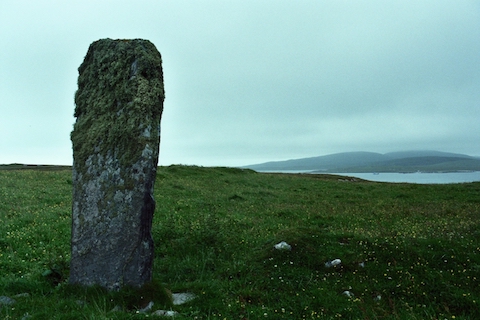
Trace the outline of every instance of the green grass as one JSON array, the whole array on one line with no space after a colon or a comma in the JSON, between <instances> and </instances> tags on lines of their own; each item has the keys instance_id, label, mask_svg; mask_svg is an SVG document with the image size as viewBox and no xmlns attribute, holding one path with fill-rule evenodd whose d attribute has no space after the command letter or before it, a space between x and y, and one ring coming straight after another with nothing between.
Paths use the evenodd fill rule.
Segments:
<instances>
[{"instance_id":1,"label":"green grass","mask_svg":"<svg viewBox=\"0 0 480 320\"><path fill-rule=\"evenodd\" d=\"M148 299L156 301L153 310L172 308L180 313L179 319L480 319L480 183L440 185L391 184L360 181L346 183L335 176L263 174L241 169L171 166L159 168L155 190L157 205L152 232L156 247L154 271L155 287L149 293L128 291L109 293L97 288L80 288L67 285L70 247L71 205L71 172L67 170L0 170L0 296L14 297L15 305L0 307L0 318L19 319L28 314L30 319L142 319L153 317L136 312ZM199 297L186 304L172 307L165 299L163 287L175 292L191 292ZM282 240L292 245L292 251L276 251L273 246ZM340 258L343 264L332 268L325 268L325 261ZM347 290L353 293L353 298L341 293ZM142 302L137 295L146 295ZM116 306L123 311L112 311Z\"/></svg>"}]
</instances>

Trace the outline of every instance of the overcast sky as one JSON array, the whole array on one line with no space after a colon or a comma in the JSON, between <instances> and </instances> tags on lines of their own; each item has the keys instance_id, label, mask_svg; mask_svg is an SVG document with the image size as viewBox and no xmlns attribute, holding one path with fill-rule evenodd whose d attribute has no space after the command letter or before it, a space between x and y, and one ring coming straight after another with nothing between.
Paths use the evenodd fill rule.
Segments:
<instances>
[{"instance_id":1,"label":"overcast sky","mask_svg":"<svg viewBox=\"0 0 480 320\"><path fill-rule=\"evenodd\" d=\"M102 38L142 38L150 40L162 54L166 97L164 108L160 149L160 165L181 164L234 166L351 151L385 152L423 149L462 153L480 156L480 4L478 0L385 1L297 0L186 1L176 0L97 1L0 0L0 163L72 164L72 153L70 135L74 121L74 94L77 88L78 68L92 42Z\"/></svg>"}]
</instances>

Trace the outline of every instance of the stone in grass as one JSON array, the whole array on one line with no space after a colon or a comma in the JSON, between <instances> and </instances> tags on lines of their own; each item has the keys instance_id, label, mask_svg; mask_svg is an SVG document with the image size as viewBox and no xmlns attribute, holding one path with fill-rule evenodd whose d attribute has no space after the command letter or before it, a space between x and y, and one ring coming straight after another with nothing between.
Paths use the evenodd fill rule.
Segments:
<instances>
[{"instance_id":1,"label":"stone in grass","mask_svg":"<svg viewBox=\"0 0 480 320\"><path fill-rule=\"evenodd\" d=\"M152 313L153 317L154 316L171 317L174 317L178 315L179 315L179 313L175 311L169 310L158 310Z\"/></svg>"},{"instance_id":2,"label":"stone in grass","mask_svg":"<svg viewBox=\"0 0 480 320\"><path fill-rule=\"evenodd\" d=\"M0 296L0 306L5 305L12 305L16 303L17 302L13 299L9 297L5 296Z\"/></svg>"},{"instance_id":3,"label":"stone in grass","mask_svg":"<svg viewBox=\"0 0 480 320\"><path fill-rule=\"evenodd\" d=\"M114 291L124 286L140 287L151 281L154 251L151 228L155 204L153 193L159 151L160 133L160 122L163 109L164 91L161 55L152 43L143 39L125 40L102 39L91 44L83 62L79 67L78 88L75 95L75 113L76 121L71 136L73 148L73 190L70 283L90 286L98 285Z\"/></svg>"},{"instance_id":4,"label":"stone in grass","mask_svg":"<svg viewBox=\"0 0 480 320\"><path fill-rule=\"evenodd\" d=\"M174 305L179 305L184 304L195 299L196 297L196 295L192 293L176 293L172 294L172 300Z\"/></svg>"},{"instance_id":5,"label":"stone in grass","mask_svg":"<svg viewBox=\"0 0 480 320\"><path fill-rule=\"evenodd\" d=\"M285 241L281 241L281 242L275 245L274 246L275 249L280 250L290 250L292 249L291 245L290 245L286 242Z\"/></svg>"},{"instance_id":6,"label":"stone in grass","mask_svg":"<svg viewBox=\"0 0 480 320\"><path fill-rule=\"evenodd\" d=\"M144 313L149 312L152 308L154 304L153 300L152 302L151 300L147 305L147 306L143 308L138 311L140 313Z\"/></svg>"},{"instance_id":7,"label":"stone in grass","mask_svg":"<svg viewBox=\"0 0 480 320\"><path fill-rule=\"evenodd\" d=\"M334 259L334 260L326 262L324 266L328 268L336 266L340 264L341 264L341 260L339 259Z\"/></svg>"},{"instance_id":8,"label":"stone in grass","mask_svg":"<svg viewBox=\"0 0 480 320\"><path fill-rule=\"evenodd\" d=\"M347 290L342 293L342 294L350 298L353 298L354 296L354 295L351 291Z\"/></svg>"}]
</instances>

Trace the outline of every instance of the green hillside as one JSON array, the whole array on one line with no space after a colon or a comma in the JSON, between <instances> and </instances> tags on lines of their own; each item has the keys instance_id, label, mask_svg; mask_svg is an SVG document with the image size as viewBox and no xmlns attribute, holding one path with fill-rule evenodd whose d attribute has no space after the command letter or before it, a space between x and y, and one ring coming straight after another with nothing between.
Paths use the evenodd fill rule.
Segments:
<instances>
[{"instance_id":1,"label":"green hillside","mask_svg":"<svg viewBox=\"0 0 480 320\"><path fill-rule=\"evenodd\" d=\"M428 172L445 172L469 170L470 171L480 171L480 159L466 155L434 151L406 151L383 154L368 152L355 152L341 153L323 156L272 162L245 166L247 168L259 171L303 171L350 173L361 172L413 172L417 171Z\"/></svg>"},{"instance_id":2,"label":"green hillside","mask_svg":"<svg viewBox=\"0 0 480 320\"><path fill-rule=\"evenodd\" d=\"M156 208L152 231L155 244L154 281L147 289L106 292L98 288L73 287L67 284L70 249L71 207L71 170L0 170L0 319L138 319L157 318L151 314L160 309L177 311L176 319L480 319L480 183L432 185L375 183L331 175L269 174L240 169L171 166L159 168L155 189ZM184 305L173 305L168 300L169 292L190 292L197 297ZM276 250L273 245L286 241L292 250ZM150 300L154 302L152 310L140 312ZM325 263L340 258L341 264L329 267Z\"/></svg>"}]
</instances>

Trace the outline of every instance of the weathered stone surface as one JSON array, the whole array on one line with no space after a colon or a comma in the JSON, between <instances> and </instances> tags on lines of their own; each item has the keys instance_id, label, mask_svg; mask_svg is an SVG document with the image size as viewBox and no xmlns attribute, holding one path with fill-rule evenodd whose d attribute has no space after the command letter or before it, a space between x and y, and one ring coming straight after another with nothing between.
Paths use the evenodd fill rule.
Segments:
<instances>
[{"instance_id":1,"label":"weathered stone surface","mask_svg":"<svg viewBox=\"0 0 480 320\"><path fill-rule=\"evenodd\" d=\"M151 227L155 204L153 193L159 151L160 125L164 96L163 77L160 54L152 43L146 40L120 40L102 39L91 44L83 63L79 66L78 89L75 95L75 113L76 121L71 136L74 156L70 282L85 285L99 285L109 289L117 289L126 285L139 287L151 280L153 261L153 242L151 234Z\"/></svg>"}]
</instances>

